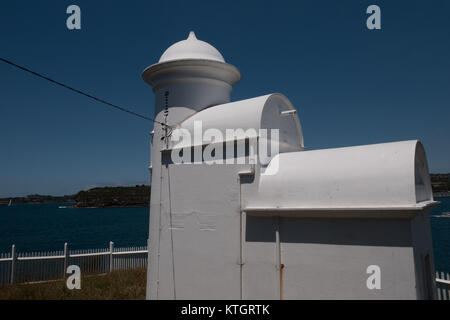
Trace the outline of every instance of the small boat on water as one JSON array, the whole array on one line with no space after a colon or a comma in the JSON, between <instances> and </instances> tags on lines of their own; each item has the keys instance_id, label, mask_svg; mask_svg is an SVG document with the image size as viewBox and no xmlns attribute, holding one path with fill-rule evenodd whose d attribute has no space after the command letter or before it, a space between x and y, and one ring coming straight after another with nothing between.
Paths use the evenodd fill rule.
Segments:
<instances>
[{"instance_id":1,"label":"small boat on water","mask_svg":"<svg viewBox=\"0 0 450 320\"><path fill-rule=\"evenodd\" d=\"M8 206L9 208L12 204L12 200L11 198L8 204Z\"/></svg>"}]
</instances>

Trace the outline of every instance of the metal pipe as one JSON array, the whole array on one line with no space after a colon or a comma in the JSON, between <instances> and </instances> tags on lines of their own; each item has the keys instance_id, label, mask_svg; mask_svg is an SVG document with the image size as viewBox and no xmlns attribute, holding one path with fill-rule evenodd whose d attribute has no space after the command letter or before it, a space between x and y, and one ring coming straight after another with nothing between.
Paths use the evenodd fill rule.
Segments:
<instances>
[{"instance_id":1,"label":"metal pipe","mask_svg":"<svg viewBox=\"0 0 450 320\"><path fill-rule=\"evenodd\" d=\"M281 115L283 116L294 115L297 113L297 110L293 109L294 110L289 110L281 111L280 114Z\"/></svg>"},{"instance_id":2,"label":"metal pipe","mask_svg":"<svg viewBox=\"0 0 450 320\"><path fill-rule=\"evenodd\" d=\"M255 169L253 164L248 170L243 170L238 172L239 195L239 203L240 233L239 238L240 236L239 254L240 276L240 298L242 301L243 297L243 244L244 236L243 234L244 230L243 226L245 217L245 212L242 207L242 185L241 176L250 176L255 174Z\"/></svg>"}]
</instances>

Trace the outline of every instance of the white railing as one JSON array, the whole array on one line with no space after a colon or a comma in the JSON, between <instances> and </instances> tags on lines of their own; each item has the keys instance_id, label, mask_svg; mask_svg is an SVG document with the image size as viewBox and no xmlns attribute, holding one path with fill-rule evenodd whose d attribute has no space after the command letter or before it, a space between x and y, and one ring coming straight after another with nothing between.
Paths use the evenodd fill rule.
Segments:
<instances>
[{"instance_id":1,"label":"white railing","mask_svg":"<svg viewBox=\"0 0 450 320\"><path fill-rule=\"evenodd\" d=\"M0 254L0 285L5 284L35 282L62 279L66 276L66 270L69 265L78 265L83 274L107 273L116 270L123 270L143 267L147 267L147 258L148 250L147 246L120 248L114 248L114 243L110 242L109 248L77 250L70 250L65 242L63 250L42 252L17 253L15 245L12 245L10 253Z\"/></svg>"},{"instance_id":2,"label":"white railing","mask_svg":"<svg viewBox=\"0 0 450 320\"><path fill-rule=\"evenodd\" d=\"M438 300L450 300L450 274L448 273L440 272L436 272L436 278L437 296Z\"/></svg>"}]
</instances>

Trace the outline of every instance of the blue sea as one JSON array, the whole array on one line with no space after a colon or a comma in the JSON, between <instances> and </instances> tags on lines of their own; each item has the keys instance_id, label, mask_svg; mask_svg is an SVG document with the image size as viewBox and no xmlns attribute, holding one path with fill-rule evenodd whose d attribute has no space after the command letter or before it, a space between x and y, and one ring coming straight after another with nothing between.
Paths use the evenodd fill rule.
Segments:
<instances>
[{"instance_id":1,"label":"blue sea","mask_svg":"<svg viewBox=\"0 0 450 320\"><path fill-rule=\"evenodd\" d=\"M60 204L34 204L14 205L10 207L0 206L0 252L9 252L14 243L18 252L61 250L65 242L69 243L70 248L75 249L106 248L110 241L114 241L116 247L137 246L142 246L147 244L149 225L149 208L145 207L117 208L58 208L62 206L69 206L73 204L58 203ZM450 217L439 217L444 212L450 212L450 198L435 198L442 204L431 213L431 223L436 270L450 272Z\"/></svg>"},{"instance_id":2,"label":"blue sea","mask_svg":"<svg viewBox=\"0 0 450 320\"><path fill-rule=\"evenodd\" d=\"M440 201L441 203L431 214L431 226L432 232L434 253L435 259L435 270L441 271L450 272L450 217L438 217L444 212L450 212L450 196L445 198L435 198L436 201Z\"/></svg>"},{"instance_id":3,"label":"blue sea","mask_svg":"<svg viewBox=\"0 0 450 320\"><path fill-rule=\"evenodd\" d=\"M149 207L103 208L58 208L62 206L70 206L74 203L52 203L50 204L20 204L9 206L0 206L0 252L10 252L12 243L16 245L16 252L22 252L56 250L62 250L66 241L72 249L109 248L109 241L113 241L115 247L142 246L146 245L149 233Z\"/></svg>"}]
</instances>

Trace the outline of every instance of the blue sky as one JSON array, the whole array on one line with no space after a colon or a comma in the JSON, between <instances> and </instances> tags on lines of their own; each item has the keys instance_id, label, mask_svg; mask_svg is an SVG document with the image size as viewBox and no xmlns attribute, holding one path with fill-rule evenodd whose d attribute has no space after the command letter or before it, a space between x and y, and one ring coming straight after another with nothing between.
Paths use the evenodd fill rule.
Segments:
<instances>
[{"instance_id":1,"label":"blue sky","mask_svg":"<svg viewBox=\"0 0 450 320\"><path fill-rule=\"evenodd\" d=\"M233 89L232 101L277 92L285 94L297 108L303 128L306 146L310 149L326 148L414 139L420 139L425 147L431 172L450 172L450 1L356 1L121 1L1 1L0 8L0 56L9 59L75 87L148 116L153 116L153 94L150 87L141 80L141 70L157 61L165 49L173 43L186 38L190 30L195 31L198 38L214 45L229 62L241 70L243 78ZM91 186L149 184L149 134L153 124L108 107L0 63L0 197L34 194L70 194ZM72 32L66 28L66 8L73 3L81 7L83 29ZM371 31L366 28L366 9L372 3L381 7L382 30Z\"/></svg>"}]
</instances>

